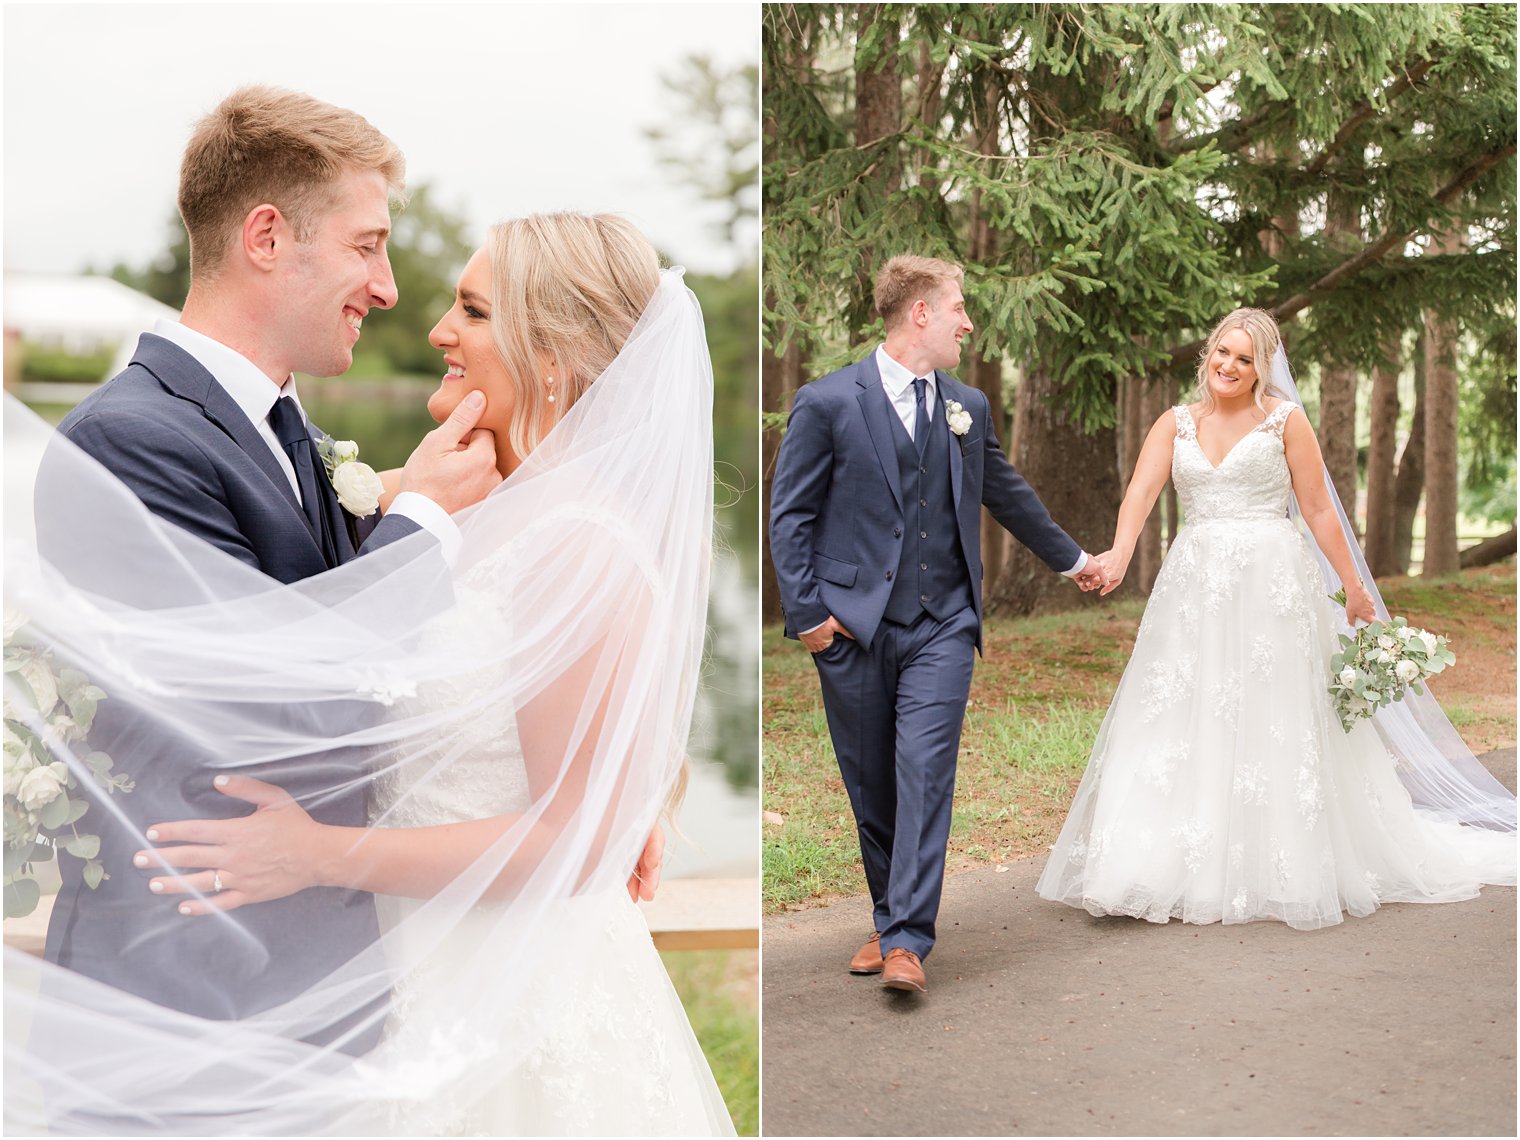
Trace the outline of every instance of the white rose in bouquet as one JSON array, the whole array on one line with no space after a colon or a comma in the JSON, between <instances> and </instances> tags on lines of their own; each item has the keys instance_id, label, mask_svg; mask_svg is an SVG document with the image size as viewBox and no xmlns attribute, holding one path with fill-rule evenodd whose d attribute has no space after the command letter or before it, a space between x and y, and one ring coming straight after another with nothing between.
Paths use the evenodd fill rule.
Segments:
<instances>
[{"instance_id":1,"label":"white rose in bouquet","mask_svg":"<svg viewBox=\"0 0 1520 1140\"><path fill-rule=\"evenodd\" d=\"M344 462L357 459L359 451L357 443L351 440L335 440L333 446L333 452L337 462Z\"/></svg>"},{"instance_id":2,"label":"white rose in bouquet","mask_svg":"<svg viewBox=\"0 0 1520 1140\"><path fill-rule=\"evenodd\" d=\"M37 767L37 763L28 749L19 753L6 752L4 758L3 791L6 796L15 796L24 778Z\"/></svg>"},{"instance_id":3,"label":"white rose in bouquet","mask_svg":"<svg viewBox=\"0 0 1520 1140\"><path fill-rule=\"evenodd\" d=\"M1357 673L1355 669L1351 667L1343 668L1338 676L1338 678L1341 684L1347 688L1353 687L1357 677Z\"/></svg>"},{"instance_id":4,"label":"white rose in bouquet","mask_svg":"<svg viewBox=\"0 0 1520 1140\"><path fill-rule=\"evenodd\" d=\"M37 768L23 776L16 793L19 803L28 811L37 811L53 801L65 788L67 780L67 766L59 760Z\"/></svg>"},{"instance_id":5,"label":"white rose in bouquet","mask_svg":"<svg viewBox=\"0 0 1520 1140\"><path fill-rule=\"evenodd\" d=\"M1437 636L1425 630L1419 630L1418 635L1424 644L1426 649L1427 654L1433 654L1438 647L1438 641Z\"/></svg>"},{"instance_id":6,"label":"white rose in bouquet","mask_svg":"<svg viewBox=\"0 0 1520 1140\"><path fill-rule=\"evenodd\" d=\"M1396 644L1395 639L1387 634L1383 634L1378 637L1378 645L1382 650L1387 651L1394 649Z\"/></svg>"},{"instance_id":7,"label":"white rose in bouquet","mask_svg":"<svg viewBox=\"0 0 1520 1140\"><path fill-rule=\"evenodd\" d=\"M343 508L357 517L367 517L376 511L384 486L377 473L366 464L355 461L341 462L334 469L331 479L334 489Z\"/></svg>"},{"instance_id":8,"label":"white rose in bouquet","mask_svg":"<svg viewBox=\"0 0 1520 1140\"><path fill-rule=\"evenodd\" d=\"M1408 660L1401 660L1395 667L1394 671L1397 678L1406 684L1412 683L1418 679L1421 671L1418 665Z\"/></svg>"}]
</instances>

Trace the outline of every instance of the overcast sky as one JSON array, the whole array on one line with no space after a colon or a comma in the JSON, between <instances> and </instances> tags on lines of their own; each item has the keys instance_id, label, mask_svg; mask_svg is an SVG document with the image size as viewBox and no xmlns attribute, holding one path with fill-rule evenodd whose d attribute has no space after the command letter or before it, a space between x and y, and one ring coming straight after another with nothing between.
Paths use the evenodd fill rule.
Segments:
<instances>
[{"instance_id":1,"label":"overcast sky","mask_svg":"<svg viewBox=\"0 0 1520 1140\"><path fill-rule=\"evenodd\" d=\"M465 213L478 236L494 220L549 209L607 210L627 215L672 259L698 272L726 272L744 259L711 231L715 212L658 163L643 130L656 125L679 128L679 105L659 82L687 56L700 53L730 66L758 60L759 13L756 4L203 4L6 4L4 10L4 266L7 271L60 272L146 261L162 249L173 205L180 154L194 120L240 84L259 82L291 87L359 112L398 143L407 155L409 183L432 182L438 200Z\"/></svg>"}]
</instances>

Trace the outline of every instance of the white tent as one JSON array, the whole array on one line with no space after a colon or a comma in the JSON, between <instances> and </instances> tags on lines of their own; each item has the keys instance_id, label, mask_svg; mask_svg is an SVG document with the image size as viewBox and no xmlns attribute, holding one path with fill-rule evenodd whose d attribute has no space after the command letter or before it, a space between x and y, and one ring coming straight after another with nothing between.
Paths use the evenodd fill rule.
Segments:
<instances>
[{"instance_id":1,"label":"white tent","mask_svg":"<svg viewBox=\"0 0 1520 1140\"><path fill-rule=\"evenodd\" d=\"M105 376L112 375L127 363L140 333L150 330L157 319L177 320L180 314L175 309L107 277L6 273L4 284L4 329L19 333L25 342L86 356L106 348L116 349L117 360Z\"/></svg>"}]
</instances>

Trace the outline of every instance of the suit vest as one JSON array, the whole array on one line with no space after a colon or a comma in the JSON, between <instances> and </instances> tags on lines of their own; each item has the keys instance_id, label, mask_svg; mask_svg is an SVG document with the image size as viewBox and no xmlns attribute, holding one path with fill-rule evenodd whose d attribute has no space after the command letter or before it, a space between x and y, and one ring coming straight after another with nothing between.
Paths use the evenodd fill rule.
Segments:
<instances>
[{"instance_id":1,"label":"suit vest","mask_svg":"<svg viewBox=\"0 0 1520 1140\"><path fill-rule=\"evenodd\" d=\"M911 624L925 610L940 622L972 604L970 577L960 544L950 472L950 435L940 399L934 398L929 409L928 434L922 459L894 410L890 412L898 430L893 432L906 531L884 618L903 625Z\"/></svg>"}]
</instances>

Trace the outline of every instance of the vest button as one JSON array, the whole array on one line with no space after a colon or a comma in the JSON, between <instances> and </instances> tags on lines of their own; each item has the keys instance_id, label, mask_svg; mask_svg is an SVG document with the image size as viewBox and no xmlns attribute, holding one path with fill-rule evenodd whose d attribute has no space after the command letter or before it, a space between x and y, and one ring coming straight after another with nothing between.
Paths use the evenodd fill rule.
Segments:
<instances>
[{"instance_id":1,"label":"vest button","mask_svg":"<svg viewBox=\"0 0 1520 1140\"><path fill-rule=\"evenodd\" d=\"M885 578L890 581L893 577L893 571L888 569L885 573Z\"/></svg>"},{"instance_id":2,"label":"vest button","mask_svg":"<svg viewBox=\"0 0 1520 1140\"><path fill-rule=\"evenodd\" d=\"M927 499L920 499L919 504L922 507L927 507Z\"/></svg>"},{"instance_id":3,"label":"vest button","mask_svg":"<svg viewBox=\"0 0 1520 1140\"><path fill-rule=\"evenodd\" d=\"M901 537L902 533L902 527L894 527L893 532L893 537Z\"/></svg>"},{"instance_id":4,"label":"vest button","mask_svg":"<svg viewBox=\"0 0 1520 1140\"><path fill-rule=\"evenodd\" d=\"M927 538L927 532L921 530L920 535L921 539Z\"/></svg>"},{"instance_id":5,"label":"vest button","mask_svg":"<svg viewBox=\"0 0 1520 1140\"><path fill-rule=\"evenodd\" d=\"M927 469L924 465L919 468L921 474L927 474Z\"/></svg>"},{"instance_id":6,"label":"vest button","mask_svg":"<svg viewBox=\"0 0 1520 1140\"><path fill-rule=\"evenodd\" d=\"M929 602L929 595L925 594L920 594L920 602Z\"/></svg>"},{"instance_id":7,"label":"vest button","mask_svg":"<svg viewBox=\"0 0 1520 1140\"><path fill-rule=\"evenodd\" d=\"M920 563L920 569L925 571L928 569L928 565L925 563Z\"/></svg>"}]
</instances>

